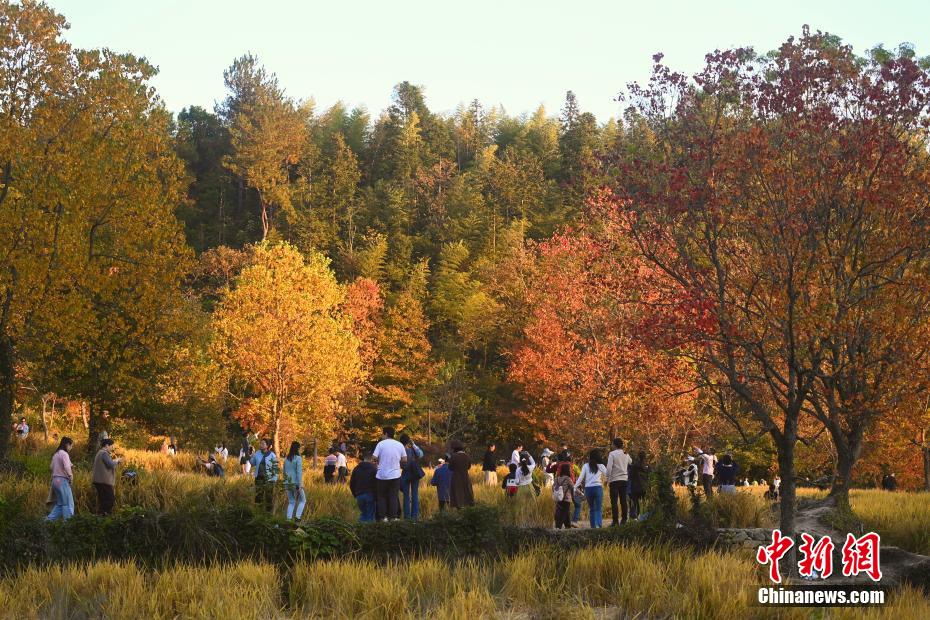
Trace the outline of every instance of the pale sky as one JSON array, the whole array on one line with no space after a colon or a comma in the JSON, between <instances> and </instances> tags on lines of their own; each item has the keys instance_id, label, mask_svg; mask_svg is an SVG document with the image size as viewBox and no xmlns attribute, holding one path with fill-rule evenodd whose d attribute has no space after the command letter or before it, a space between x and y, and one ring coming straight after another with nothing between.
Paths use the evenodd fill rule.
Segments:
<instances>
[{"instance_id":1,"label":"pale sky","mask_svg":"<svg viewBox=\"0 0 930 620\"><path fill-rule=\"evenodd\" d=\"M648 79L652 54L661 50L672 67L690 72L698 69L706 52L745 44L766 52L800 31L803 24L841 36L859 52L880 42L891 48L904 41L916 44L918 55L930 55L930 0L809 0L700 2L696 0L645 1L459 0L338 0L47 0L72 25L65 37L77 47L107 47L145 57L161 71L153 83L172 112L193 104L210 109L225 96L222 73L238 55L252 51L279 79L289 95L297 99L314 98L318 111L342 99L348 106L365 105L374 117L389 104L393 85L404 80L424 86L428 105L433 111L448 112L477 97L486 106L502 105L509 114L530 112L543 103L551 114L557 114L567 89L574 90L583 110L594 112L601 122L618 115L621 106L613 100L629 81Z\"/></svg>"}]
</instances>

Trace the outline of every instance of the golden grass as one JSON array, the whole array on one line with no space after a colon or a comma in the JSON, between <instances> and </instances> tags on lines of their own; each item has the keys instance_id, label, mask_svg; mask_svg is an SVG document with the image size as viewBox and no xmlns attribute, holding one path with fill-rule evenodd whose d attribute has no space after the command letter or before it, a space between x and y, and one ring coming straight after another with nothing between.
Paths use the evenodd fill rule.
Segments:
<instances>
[{"instance_id":1,"label":"golden grass","mask_svg":"<svg viewBox=\"0 0 930 620\"><path fill-rule=\"evenodd\" d=\"M135 618L214 618L231 614L238 618L364 618L368 619L443 618L574 618L619 617L711 619L774 618L835 618L839 620L930 617L930 600L919 591L905 587L892 594L884 609L768 609L751 605L755 583L761 583L758 568L751 559L735 553L714 551L698 554L666 546L605 545L568 553L541 546L516 557L497 560L442 561L437 559L397 560L383 564L357 558L300 564L279 571L273 564L248 562L203 567L177 566L149 573L132 564L101 562L87 566L30 568L0 581L0 618L109 618L115 620Z\"/></svg>"}]
</instances>

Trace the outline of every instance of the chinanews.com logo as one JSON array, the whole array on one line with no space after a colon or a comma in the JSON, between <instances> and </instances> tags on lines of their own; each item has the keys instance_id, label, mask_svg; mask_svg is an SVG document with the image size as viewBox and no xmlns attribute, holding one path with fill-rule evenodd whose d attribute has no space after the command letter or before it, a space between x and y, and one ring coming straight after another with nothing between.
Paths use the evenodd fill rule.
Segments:
<instances>
[{"instance_id":1,"label":"chinanews.com logo","mask_svg":"<svg viewBox=\"0 0 930 620\"><path fill-rule=\"evenodd\" d=\"M756 561L768 567L770 581L778 586L762 586L757 589L756 604L770 606L851 606L880 605L885 603L885 590L879 585L882 575L880 564L880 535L873 532L857 537L851 533L847 535L840 554L842 577L852 578L862 575L867 577L873 584L855 585L828 584L825 580L834 574L834 556L835 544L831 538L826 536L818 540L806 533L800 534L800 543L796 548L801 557L797 564L799 577L804 580L803 584L784 585L779 563L795 545L795 541L777 529L772 531L772 543L757 548Z\"/></svg>"}]
</instances>

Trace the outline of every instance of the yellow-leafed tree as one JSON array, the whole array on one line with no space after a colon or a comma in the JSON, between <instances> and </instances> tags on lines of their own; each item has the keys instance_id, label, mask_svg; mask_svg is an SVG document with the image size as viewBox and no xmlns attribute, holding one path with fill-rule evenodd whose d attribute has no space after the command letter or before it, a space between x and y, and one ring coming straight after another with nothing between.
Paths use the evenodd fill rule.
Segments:
<instances>
[{"instance_id":1,"label":"yellow-leafed tree","mask_svg":"<svg viewBox=\"0 0 930 620\"><path fill-rule=\"evenodd\" d=\"M245 269L226 293L215 315L216 357L229 373L233 385L241 387L244 393L238 414L243 426L273 434L275 450L280 453L281 435L324 438L331 433L340 414L338 397L357 379L361 371L358 340L352 332L350 318L341 311L344 293L329 266L329 260L319 253L312 253L306 258L290 244L264 245L256 246L251 265Z\"/></svg>"}]
</instances>

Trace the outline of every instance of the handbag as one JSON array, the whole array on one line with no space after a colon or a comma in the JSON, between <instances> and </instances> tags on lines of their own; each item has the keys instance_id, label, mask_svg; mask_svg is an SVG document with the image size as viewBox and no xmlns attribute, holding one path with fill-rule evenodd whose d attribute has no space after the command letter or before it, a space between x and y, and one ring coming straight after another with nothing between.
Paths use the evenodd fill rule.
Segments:
<instances>
[{"instance_id":1,"label":"handbag","mask_svg":"<svg viewBox=\"0 0 930 620\"><path fill-rule=\"evenodd\" d=\"M564 497L565 493L563 485L559 484L553 488L552 494L554 501L558 503L564 501Z\"/></svg>"}]
</instances>

